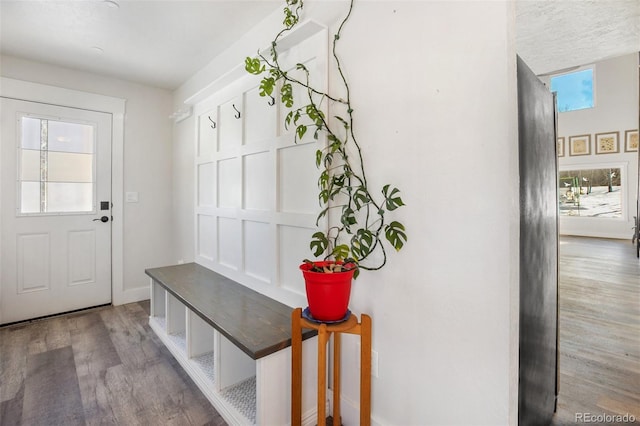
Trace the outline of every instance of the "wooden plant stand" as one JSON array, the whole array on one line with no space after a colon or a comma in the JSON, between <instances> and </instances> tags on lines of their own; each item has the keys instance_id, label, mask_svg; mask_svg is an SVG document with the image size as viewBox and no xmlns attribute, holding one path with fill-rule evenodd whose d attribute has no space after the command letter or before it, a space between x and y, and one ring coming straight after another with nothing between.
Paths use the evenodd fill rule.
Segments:
<instances>
[{"instance_id":1,"label":"wooden plant stand","mask_svg":"<svg viewBox=\"0 0 640 426\"><path fill-rule=\"evenodd\" d=\"M296 308L292 313L292 389L291 422L292 426L300 426L302 414L301 410L302 396L302 329L308 329L317 330L318 334L317 424L319 426L325 426L327 375L326 371L327 357L327 343L333 333L334 341L333 380L333 425L341 425L340 404L340 385L341 333L360 335L361 341L360 401L360 426L369 426L371 413L371 319L367 314L362 314L360 323L355 315L351 314L346 321L335 324L329 324L312 322L302 317L302 308Z\"/></svg>"}]
</instances>

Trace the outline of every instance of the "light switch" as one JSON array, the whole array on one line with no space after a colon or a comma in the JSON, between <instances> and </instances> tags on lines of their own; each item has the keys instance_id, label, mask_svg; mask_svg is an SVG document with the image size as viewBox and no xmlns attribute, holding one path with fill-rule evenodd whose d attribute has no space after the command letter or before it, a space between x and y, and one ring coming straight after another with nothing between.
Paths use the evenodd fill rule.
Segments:
<instances>
[{"instance_id":1,"label":"light switch","mask_svg":"<svg viewBox=\"0 0 640 426\"><path fill-rule=\"evenodd\" d=\"M127 203L137 203L138 201L138 192L126 192L125 195L125 199Z\"/></svg>"}]
</instances>

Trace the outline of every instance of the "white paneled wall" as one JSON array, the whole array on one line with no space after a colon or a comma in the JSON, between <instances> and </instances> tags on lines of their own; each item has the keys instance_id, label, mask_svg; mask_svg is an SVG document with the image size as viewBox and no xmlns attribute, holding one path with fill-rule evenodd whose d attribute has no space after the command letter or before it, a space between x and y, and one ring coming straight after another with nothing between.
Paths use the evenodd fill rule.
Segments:
<instances>
[{"instance_id":1,"label":"white paneled wall","mask_svg":"<svg viewBox=\"0 0 640 426\"><path fill-rule=\"evenodd\" d=\"M379 353L379 375L372 378L372 424L517 424L518 346L518 187L513 178L518 172L516 97L515 60L515 2L360 1L356 5L341 40L338 54L342 57L358 119L355 130L363 143L371 186L378 187L390 182L402 190L407 207L398 211L398 216L412 236L399 256L393 253L385 269L374 273L362 273L353 285L350 309L356 313L368 313L373 319L373 349ZM225 86L233 69L281 28L282 10L277 10L207 65L175 92L175 103L196 105ZM280 251L308 253L309 232L300 225L278 226L277 262L281 287L296 289L302 285L297 268L300 256L282 256ZM358 424L357 389L349 389L348 383L357 383L356 345L343 339L343 423ZM184 200L181 190L196 195L191 184L196 175L192 168L182 167L182 156L192 155L195 115L176 126L176 159L188 178L178 174L176 200ZM304 16L328 27L330 37L336 32L348 4L344 2L309 1ZM175 225L180 236L196 226L180 204ZM470 191L468 179L460 179L460 170L466 170L476 181L490 182L491 191ZM197 244L181 237L181 256L189 261ZM331 67L329 82L333 88L341 86L335 68ZM282 378L269 376L261 380L265 383ZM475 226L465 226L472 214Z\"/></svg>"},{"instance_id":2,"label":"white paneled wall","mask_svg":"<svg viewBox=\"0 0 640 426\"><path fill-rule=\"evenodd\" d=\"M311 131L302 141L294 142L294 129L285 129L283 122L289 110L276 99L275 105L268 97L259 97L259 77L244 75L195 106L197 118L196 173L196 262L225 275L251 288L289 305L301 306L306 303L303 280L298 268L303 258L312 256L309 249L310 236L316 229L316 217L319 207L317 196L317 178L319 173L315 165L315 151L325 143L324 139L314 140ZM295 69L297 63L304 63L312 73L316 87L325 89L327 78L327 32L321 31L302 41L280 55L281 63L299 77L304 77ZM297 107L305 104L305 91L293 89Z\"/></svg>"}]
</instances>

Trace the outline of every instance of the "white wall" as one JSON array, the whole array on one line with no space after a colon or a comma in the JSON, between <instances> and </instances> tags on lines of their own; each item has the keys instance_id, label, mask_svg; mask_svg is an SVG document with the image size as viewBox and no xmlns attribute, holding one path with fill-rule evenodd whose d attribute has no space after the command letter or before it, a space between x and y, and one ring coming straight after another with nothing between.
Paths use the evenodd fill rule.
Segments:
<instances>
[{"instance_id":1,"label":"white wall","mask_svg":"<svg viewBox=\"0 0 640 426\"><path fill-rule=\"evenodd\" d=\"M194 220L195 194L195 145L194 140L196 136L195 126L196 116L191 116L173 127L173 138L174 142L172 147L173 167L174 174L172 183L173 197L173 204L172 208L174 221L172 225L173 233L174 252L175 256L174 263L179 261L188 262L193 262L195 258L195 244L194 240L195 226Z\"/></svg>"},{"instance_id":2,"label":"white wall","mask_svg":"<svg viewBox=\"0 0 640 426\"><path fill-rule=\"evenodd\" d=\"M144 273L145 268L164 265L174 262L172 239L172 171L173 165L171 155L172 121L167 118L171 112L172 95L169 91L90 73L34 62L2 55L0 71L2 76L22 80L127 99L124 129L124 191L134 191L139 193L139 202L124 204L124 219L115 217L114 220L124 220L124 256L123 272L124 298L121 303L148 298L148 279Z\"/></svg>"},{"instance_id":3,"label":"white wall","mask_svg":"<svg viewBox=\"0 0 640 426\"><path fill-rule=\"evenodd\" d=\"M560 216L560 233L565 234L630 239L632 235L633 220L636 210L638 171L638 152L624 152L624 130L638 129L638 54L635 53L596 63L594 68L595 94L596 104L594 108L568 112L558 113L558 137L565 137L565 156L559 158L559 168L569 167L590 168L605 164L619 164L625 166L627 171L626 190L623 194L623 215L622 219L604 218L585 218ZM620 152L616 154L595 154L595 133L619 131ZM568 136L590 134L592 143L591 155L583 156L569 156Z\"/></svg>"},{"instance_id":4,"label":"white wall","mask_svg":"<svg viewBox=\"0 0 640 426\"><path fill-rule=\"evenodd\" d=\"M372 186L392 183L401 189L407 207L399 210L398 217L407 227L410 238L400 255L392 254L387 267L378 273L364 272L354 285L351 310L369 313L373 319L373 349L379 353L379 375L373 379L373 423L410 425L481 424L492 425L515 424L517 406L518 184L515 71L514 10L509 2L412 2L357 2L352 18L344 32L340 52L351 86L359 137L364 149ZM277 11L174 92L174 108L243 61L244 57L267 45L282 18ZM190 118L174 127L175 189L183 201L193 194L193 170L186 159L193 158L194 122ZM356 424L357 364L354 359L355 343L345 338L343 369L345 422ZM193 258L193 211L180 203L174 205L181 258ZM328 25L333 33L346 2L308 2L305 16ZM329 84L336 87L336 75L333 69ZM300 260L310 254L300 252Z\"/></svg>"}]
</instances>

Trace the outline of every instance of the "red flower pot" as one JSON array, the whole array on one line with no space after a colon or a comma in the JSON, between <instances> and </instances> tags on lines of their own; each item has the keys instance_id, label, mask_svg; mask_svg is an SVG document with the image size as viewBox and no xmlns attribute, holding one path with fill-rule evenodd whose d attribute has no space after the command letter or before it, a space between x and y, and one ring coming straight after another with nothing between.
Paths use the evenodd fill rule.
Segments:
<instances>
[{"instance_id":1,"label":"red flower pot","mask_svg":"<svg viewBox=\"0 0 640 426\"><path fill-rule=\"evenodd\" d=\"M311 271L311 265L305 263L300 265L305 281L306 292L311 316L318 321L336 321L344 318L347 312L350 296L351 284L355 269L343 272L325 273ZM318 261L313 264L322 267L334 263L333 261Z\"/></svg>"}]
</instances>

